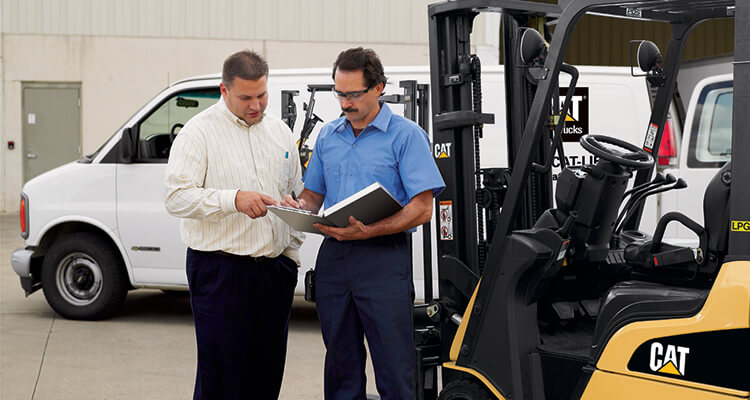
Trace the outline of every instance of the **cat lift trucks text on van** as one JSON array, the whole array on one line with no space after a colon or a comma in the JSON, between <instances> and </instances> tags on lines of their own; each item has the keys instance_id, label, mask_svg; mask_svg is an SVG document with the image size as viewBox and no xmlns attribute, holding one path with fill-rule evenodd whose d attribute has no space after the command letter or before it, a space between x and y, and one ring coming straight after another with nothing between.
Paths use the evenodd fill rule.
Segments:
<instances>
[{"instance_id":1,"label":"cat lift trucks text on van","mask_svg":"<svg viewBox=\"0 0 750 400\"><path fill-rule=\"evenodd\" d=\"M429 8L430 54L434 147L448 150L435 158L448 187L436 200L439 298L416 308L417 399L432 399L749 399L750 393L750 233L750 134L745 131L750 119L750 2L729 0L558 0L557 5L519 0L463 0L432 4ZM735 18L734 91L731 157L705 189L703 226L675 211L662 216L654 233L638 231L642 204L649 195L686 186L685 181L652 173L688 33L700 22L715 18ZM563 168L553 192L550 165L555 153L563 160L561 141L571 101L569 94L561 104L557 96L561 73L571 76L569 93L574 91L578 69L563 62L575 24L587 13L610 17L667 22L673 30L665 58L649 40L627 43L638 69L656 90L650 121L643 129L643 143L633 144L600 132L579 137L581 145L599 159L595 164ZM479 59L470 53L473 18L481 12L501 12L504 50L508 168L480 169L478 143L484 124L493 123L493 115L482 109ZM700 244L697 250L661 242L668 223L683 224L694 232ZM437 366L441 367L443 389L438 389ZM613 124L622 116L612 109Z\"/></svg>"}]
</instances>

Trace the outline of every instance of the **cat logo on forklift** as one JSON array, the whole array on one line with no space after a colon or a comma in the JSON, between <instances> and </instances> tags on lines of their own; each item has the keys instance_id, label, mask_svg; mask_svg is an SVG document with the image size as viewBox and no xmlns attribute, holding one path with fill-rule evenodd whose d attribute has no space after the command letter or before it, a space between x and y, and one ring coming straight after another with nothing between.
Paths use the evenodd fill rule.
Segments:
<instances>
[{"instance_id":1,"label":"cat logo on forklift","mask_svg":"<svg viewBox=\"0 0 750 400\"><path fill-rule=\"evenodd\" d=\"M575 89L571 99L571 107L568 113L565 117L566 124L562 136L564 142L573 142L577 143L582 136L589 133L589 87L579 87ZM562 87L559 89L560 103L562 105L569 88Z\"/></svg>"},{"instance_id":2,"label":"cat logo on forklift","mask_svg":"<svg viewBox=\"0 0 750 400\"><path fill-rule=\"evenodd\" d=\"M750 328L738 328L686 333L672 336L655 338L645 341L634 351L627 365L627 370L660 377L681 380L750 392L749 368L747 361L750 357Z\"/></svg>"},{"instance_id":3,"label":"cat logo on forklift","mask_svg":"<svg viewBox=\"0 0 750 400\"><path fill-rule=\"evenodd\" d=\"M686 347L667 344L666 346L658 342L652 342L650 350L650 369L655 372L665 373L675 375L684 376L687 360L687 356L690 352L690 348Z\"/></svg>"},{"instance_id":4,"label":"cat logo on forklift","mask_svg":"<svg viewBox=\"0 0 750 400\"><path fill-rule=\"evenodd\" d=\"M452 143L435 143L434 148L434 156L436 159L449 158L451 157L451 149Z\"/></svg>"}]
</instances>

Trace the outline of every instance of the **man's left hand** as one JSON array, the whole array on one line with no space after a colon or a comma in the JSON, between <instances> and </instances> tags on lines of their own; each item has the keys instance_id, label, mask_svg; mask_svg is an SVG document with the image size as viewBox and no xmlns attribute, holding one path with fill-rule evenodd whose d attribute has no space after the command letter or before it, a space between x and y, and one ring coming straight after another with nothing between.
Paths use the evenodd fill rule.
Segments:
<instances>
[{"instance_id":1,"label":"man's left hand","mask_svg":"<svg viewBox=\"0 0 750 400\"><path fill-rule=\"evenodd\" d=\"M323 233L340 241L357 240L361 240L368 239L374 236L371 228L352 216L349 216L349 225L345 227L336 227L319 224L314 224L314 227L321 231Z\"/></svg>"}]
</instances>

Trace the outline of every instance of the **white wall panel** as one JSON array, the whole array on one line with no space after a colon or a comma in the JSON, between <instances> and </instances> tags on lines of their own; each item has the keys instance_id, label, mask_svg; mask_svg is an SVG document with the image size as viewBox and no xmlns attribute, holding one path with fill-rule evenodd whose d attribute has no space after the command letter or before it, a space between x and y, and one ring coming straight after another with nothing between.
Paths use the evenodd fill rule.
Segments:
<instances>
[{"instance_id":1,"label":"white wall panel","mask_svg":"<svg viewBox=\"0 0 750 400\"><path fill-rule=\"evenodd\" d=\"M279 0L278 3L279 11L276 16L276 23L277 39L288 41L300 40L301 36L301 12L300 8L302 1L298 0Z\"/></svg>"},{"instance_id":2,"label":"white wall panel","mask_svg":"<svg viewBox=\"0 0 750 400\"><path fill-rule=\"evenodd\" d=\"M300 20L300 26L301 28L300 35L304 40L313 41L323 41L323 30L322 25L339 23L338 21L328 20L324 21L323 0L309 0L307 1L302 1L299 8L301 17Z\"/></svg>"},{"instance_id":3,"label":"white wall panel","mask_svg":"<svg viewBox=\"0 0 750 400\"><path fill-rule=\"evenodd\" d=\"M390 25L386 16L387 14L387 1L383 0L378 2L360 2L361 10L365 11L365 24L359 29L363 29L366 33L365 42L369 39L381 42L388 42L387 36L389 33Z\"/></svg>"},{"instance_id":4,"label":"white wall panel","mask_svg":"<svg viewBox=\"0 0 750 400\"><path fill-rule=\"evenodd\" d=\"M16 34L77 35L106 36L265 40L388 43L410 44L427 43L427 6L431 0L194 0L1 0L3 9L3 33Z\"/></svg>"}]
</instances>

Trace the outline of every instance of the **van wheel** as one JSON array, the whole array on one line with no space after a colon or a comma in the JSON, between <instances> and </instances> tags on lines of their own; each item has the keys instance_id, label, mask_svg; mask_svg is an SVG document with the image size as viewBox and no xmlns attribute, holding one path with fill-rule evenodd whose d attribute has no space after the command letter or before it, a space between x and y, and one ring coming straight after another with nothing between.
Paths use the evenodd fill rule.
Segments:
<instances>
[{"instance_id":1,"label":"van wheel","mask_svg":"<svg viewBox=\"0 0 750 400\"><path fill-rule=\"evenodd\" d=\"M467 380L459 380L450 383L442 390L437 400L488 400L496 398L490 395L486 388L475 382Z\"/></svg>"},{"instance_id":2,"label":"van wheel","mask_svg":"<svg viewBox=\"0 0 750 400\"><path fill-rule=\"evenodd\" d=\"M123 264L119 256L108 242L96 235L88 233L77 233L64 236L49 248L42 264L41 278L44 295L50 306L63 317L71 319L94 320L107 318L119 309L127 294L127 283Z\"/></svg>"}]
</instances>

